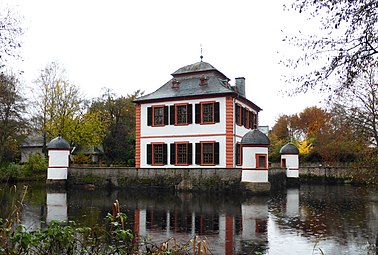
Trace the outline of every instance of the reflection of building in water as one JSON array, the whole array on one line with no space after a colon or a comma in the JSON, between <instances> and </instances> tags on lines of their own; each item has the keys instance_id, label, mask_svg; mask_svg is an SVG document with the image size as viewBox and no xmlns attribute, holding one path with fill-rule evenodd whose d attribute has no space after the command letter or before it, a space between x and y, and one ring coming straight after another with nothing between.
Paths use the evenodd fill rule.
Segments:
<instances>
[{"instance_id":1,"label":"reflection of building in water","mask_svg":"<svg viewBox=\"0 0 378 255\"><path fill-rule=\"evenodd\" d=\"M286 198L286 215L289 217L298 217L299 215L299 189L297 188L289 188L291 189L287 189Z\"/></svg>"},{"instance_id":2,"label":"reflection of building in water","mask_svg":"<svg viewBox=\"0 0 378 255\"><path fill-rule=\"evenodd\" d=\"M251 251L262 251L266 249L267 245L267 229L268 209L267 198L260 198L247 201L242 206L236 205L232 208L214 208L214 206L201 204L201 206L184 205L174 206L168 210L163 207L149 207L135 209L133 214L134 220L134 230L136 235L140 237L150 235L155 242L163 242L173 236L180 242L187 241L195 235L205 237L206 235L208 245L214 254L234 254L247 253Z\"/></svg>"},{"instance_id":3,"label":"reflection of building in water","mask_svg":"<svg viewBox=\"0 0 378 255\"><path fill-rule=\"evenodd\" d=\"M242 242L242 249L243 253L252 254L252 251L257 252L261 252L267 248L267 233L268 211L268 198L264 197L254 197L249 199L241 205L242 207L242 221L240 225L242 228L240 241Z\"/></svg>"},{"instance_id":4,"label":"reflection of building in water","mask_svg":"<svg viewBox=\"0 0 378 255\"><path fill-rule=\"evenodd\" d=\"M67 193L49 193L48 191L47 196L47 207L46 222L49 223L52 221L68 222L67 207Z\"/></svg>"}]
</instances>

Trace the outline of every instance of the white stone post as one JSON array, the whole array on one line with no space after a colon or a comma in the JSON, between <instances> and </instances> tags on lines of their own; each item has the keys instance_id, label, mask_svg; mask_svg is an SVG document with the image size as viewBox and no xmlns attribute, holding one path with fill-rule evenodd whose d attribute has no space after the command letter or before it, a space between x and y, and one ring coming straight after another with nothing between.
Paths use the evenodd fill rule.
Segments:
<instances>
[{"instance_id":1,"label":"white stone post","mask_svg":"<svg viewBox=\"0 0 378 255\"><path fill-rule=\"evenodd\" d=\"M270 184L268 180L268 147L270 144L268 137L260 131L256 129L250 131L244 135L241 141L242 147L242 172L241 183L245 186L246 190L258 193L262 192L264 193L270 191Z\"/></svg>"},{"instance_id":2,"label":"white stone post","mask_svg":"<svg viewBox=\"0 0 378 255\"><path fill-rule=\"evenodd\" d=\"M47 183L56 183L61 182L65 183L67 179L67 172L69 165L70 146L68 142L59 136L53 140L47 145L49 160L48 160Z\"/></svg>"},{"instance_id":3,"label":"white stone post","mask_svg":"<svg viewBox=\"0 0 378 255\"><path fill-rule=\"evenodd\" d=\"M282 147L280 151L281 157L281 167L286 169L286 174L288 178L299 178L299 151L297 147L291 143L288 143Z\"/></svg>"}]
</instances>

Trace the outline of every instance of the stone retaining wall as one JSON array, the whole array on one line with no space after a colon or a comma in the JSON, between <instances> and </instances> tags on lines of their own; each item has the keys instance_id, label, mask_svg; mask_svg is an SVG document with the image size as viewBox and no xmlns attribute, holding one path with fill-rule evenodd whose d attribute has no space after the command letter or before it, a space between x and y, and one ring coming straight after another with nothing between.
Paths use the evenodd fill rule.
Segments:
<instances>
[{"instance_id":1,"label":"stone retaining wall","mask_svg":"<svg viewBox=\"0 0 378 255\"><path fill-rule=\"evenodd\" d=\"M169 188L179 190L189 190L193 191L200 190L215 190L219 191L238 190L243 189L240 185L241 175L241 169L203 168L205 169L183 169L161 168L141 169L122 167L70 167L68 171L68 185L87 185L88 188L95 187L100 187L141 188L146 187ZM350 167L332 166L318 166L312 165L301 167L299 171L300 182L321 183L340 183L351 182L354 171L367 171ZM288 185L285 170L279 167L273 166L269 171L269 181L273 189L277 188L281 188Z\"/></svg>"},{"instance_id":2,"label":"stone retaining wall","mask_svg":"<svg viewBox=\"0 0 378 255\"><path fill-rule=\"evenodd\" d=\"M70 167L68 173L68 185L74 186L77 185L92 185L98 187L108 187L106 186L120 187L137 188L146 187L169 188L181 190L225 190L240 189L241 169L223 169L219 168L193 169L141 169L121 167L117 168L105 167L107 168L95 167Z\"/></svg>"}]
</instances>

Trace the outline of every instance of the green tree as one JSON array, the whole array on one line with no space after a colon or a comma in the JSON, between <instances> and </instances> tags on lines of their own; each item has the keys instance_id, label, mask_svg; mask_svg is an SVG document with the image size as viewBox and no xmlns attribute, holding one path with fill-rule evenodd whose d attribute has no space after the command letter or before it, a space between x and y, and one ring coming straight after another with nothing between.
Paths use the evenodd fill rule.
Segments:
<instances>
[{"instance_id":1,"label":"green tree","mask_svg":"<svg viewBox=\"0 0 378 255\"><path fill-rule=\"evenodd\" d=\"M90 108L91 111L101 112L102 119L106 120L109 124L108 131L104 140L103 141L103 145L106 159L112 162L116 161L125 162L129 165L134 165L135 153L135 105L132 101L143 94L139 89L132 94L128 94L126 97L122 96L118 97L107 88L101 97L94 100Z\"/></svg>"},{"instance_id":2,"label":"green tree","mask_svg":"<svg viewBox=\"0 0 378 255\"><path fill-rule=\"evenodd\" d=\"M36 81L38 88L36 95L36 102L37 110L34 118L37 128L44 136L45 143L60 134L73 145L85 145L94 146L99 145L105 136L107 127L107 123L101 116L99 112L93 111L87 111L88 104L81 94L78 87L68 81L65 77L63 68L58 64L54 62L48 65L41 72L40 76Z\"/></svg>"},{"instance_id":3,"label":"green tree","mask_svg":"<svg viewBox=\"0 0 378 255\"><path fill-rule=\"evenodd\" d=\"M318 27L325 32L320 35L320 33L308 35L304 38L300 36L289 38L289 41L303 50L303 55L298 59L290 59L287 64L295 68L306 66L310 66L312 71L293 78L294 81L300 83L296 92L304 92L319 85L320 90L334 93L338 93L343 90L354 84L353 81L362 73L372 66L377 66L378 62L378 34L377 30L378 14L378 0L353 1L347 0L332 1L310 0L296 0L291 4L291 9L309 15L319 21ZM334 83L334 79L329 78L335 78L340 79L341 83ZM319 63L323 63L319 68Z\"/></svg>"},{"instance_id":4,"label":"green tree","mask_svg":"<svg viewBox=\"0 0 378 255\"><path fill-rule=\"evenodd\" d=\"M25 99L21 96L17 79L13 76L8 76L2 73L0 75L0 164L5 162L14 160L17 152L19 143L23 139L27 129L27 123L23 114L25 114Z\"/></svg>"}]
</instances>

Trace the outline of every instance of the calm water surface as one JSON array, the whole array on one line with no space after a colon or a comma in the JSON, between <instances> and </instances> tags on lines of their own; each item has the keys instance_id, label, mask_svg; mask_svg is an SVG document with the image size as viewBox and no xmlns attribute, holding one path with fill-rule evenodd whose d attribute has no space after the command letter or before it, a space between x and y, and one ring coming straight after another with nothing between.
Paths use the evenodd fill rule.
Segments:
<instances>
[{"instance_id":1,"label":"calm water surface","mask_svg":"<svg viewBox=\"0 0 378 255\"><path fill-rule=\"evenodd\" d=\"M128 214L129 226L141 237L149 236L154 242L163 242L174 235L181 243L188 241L195 235L205 237L213 254L299 254L378 254L376 249L378 229L378 192L350 186L313 186L303 185L299 188L292 188L263 197L242 197L229 194L199 194L152 191L139 191L121 190L113 191L99 190L89 191L83 190L47 191L45 186L33 184L28 189L23 209L22 222L31 230L44 226L45 222L56 220L67 222L72 219L82 225L91 226L103 222L106 214L111 211L111 205L117 199L121 202L122 210ZM7 217L16 193L3 185L0 189L0 217ZM23 188L19 184L18 192Z\"/></svg>"}]
</instances>

